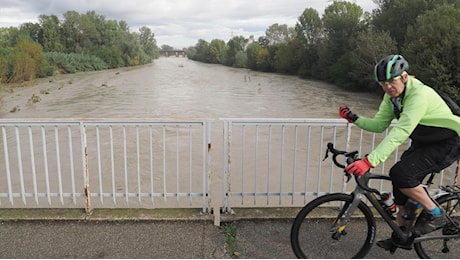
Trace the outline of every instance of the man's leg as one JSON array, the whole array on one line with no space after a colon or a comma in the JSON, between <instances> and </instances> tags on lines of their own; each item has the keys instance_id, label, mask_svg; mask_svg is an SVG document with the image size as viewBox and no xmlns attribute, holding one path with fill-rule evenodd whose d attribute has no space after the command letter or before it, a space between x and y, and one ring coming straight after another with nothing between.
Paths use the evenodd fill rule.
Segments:
<instances>
[{"instance_id":1,"label":"man's leg","mask_svg":"<svg viewBox=\"0 0 460 260\"><path fill-rule=\"evenodd\" d=\"M425 234L433 231L443 226L447 223L443 210L438 207L429 196L421 184L413 188L401 188L400 190L407 196L421 204L422 207L424 208L423 217L415 226L415 231L421 234Z\"/></svg>"},{"instance_id":2,"label":"man's leg","mask_svg":"<svg viewBox=\"0 0 460 260\"><path fill-rule=\"evenodd\" d=\"M400 188L400 189L405 195L421 204L421 205L426 211L430 211L437 207L436 205L428 195L423 186L419 185L413 188Z\"/></svg>"}]
</instances>

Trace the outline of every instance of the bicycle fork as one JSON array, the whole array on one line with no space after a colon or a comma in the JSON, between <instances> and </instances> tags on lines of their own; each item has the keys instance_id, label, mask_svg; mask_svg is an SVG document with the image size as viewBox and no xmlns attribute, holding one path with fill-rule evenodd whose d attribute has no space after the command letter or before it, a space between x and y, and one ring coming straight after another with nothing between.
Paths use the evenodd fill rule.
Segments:
<instances>
[{"instance_id":1,"label":"bicycle fork","mask_svg":"<svg viewBox=\"0 0 460 260\"><path fill-rule=\"evenodd\" d=\"M352 193L353 198L350 203L350 201L346 201L342 208L341 209L329 231L331 235L334 240L340 240L340 237L347 234L346 230L346 226L354 212L358 206L361 201L361 193Z\"/></svg>"}]
</instances>

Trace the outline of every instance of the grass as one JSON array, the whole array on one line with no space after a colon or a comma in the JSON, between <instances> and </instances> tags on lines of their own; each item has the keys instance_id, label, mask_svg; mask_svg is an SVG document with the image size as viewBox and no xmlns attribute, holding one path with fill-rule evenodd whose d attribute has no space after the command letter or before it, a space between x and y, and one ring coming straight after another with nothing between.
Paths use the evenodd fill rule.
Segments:
<instances>
[{"instance_id":1,"label":"grass","mask_svg":"<svg viewBox=\"0 0 460 260\"><path fill-rule=\"evenodd\" d=\"M228 253L231 258L237 258L239 257L239 253L237 250L236 230L236 227L231 223L227 223L221 226L221 230L223 231L226 236L226 242Z\"/></svg>"}]
</instances>

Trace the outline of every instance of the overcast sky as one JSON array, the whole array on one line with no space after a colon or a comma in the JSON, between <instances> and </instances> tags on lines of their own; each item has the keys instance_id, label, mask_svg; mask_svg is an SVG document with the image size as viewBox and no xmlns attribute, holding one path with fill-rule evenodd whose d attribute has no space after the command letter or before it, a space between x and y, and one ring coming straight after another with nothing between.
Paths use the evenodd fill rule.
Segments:
<instances>
[{"instance_id":1,"label":"overcast sky","mask_svg":"<svg viewBox=\"0 0 460 260\"><path fill-rule=\"evenodd\" d=\"M314 8L322 15L325 8L333 2L329 0L115 0L0 0L0 27L18 26L26 22L38 22L38 16L42 14L58 16L62 21L62 15L69 10L85 13L89 11L95 11L97 15L102 15L108 20L126 21L132 31L138 31L139 26L149 26L155 35L158 46L165 44L178 48L194 46L200 38L209 42L214 39L220 39L226 42L233 36L243 36L247 38L252 35L257 39L265 34L266 29L274 23L285 24L290 27L294 27L298 18L305 8ZM364 11L372 11L376 6L372 0L348 0L362 7Z\"/></svg>"}]
</instances>

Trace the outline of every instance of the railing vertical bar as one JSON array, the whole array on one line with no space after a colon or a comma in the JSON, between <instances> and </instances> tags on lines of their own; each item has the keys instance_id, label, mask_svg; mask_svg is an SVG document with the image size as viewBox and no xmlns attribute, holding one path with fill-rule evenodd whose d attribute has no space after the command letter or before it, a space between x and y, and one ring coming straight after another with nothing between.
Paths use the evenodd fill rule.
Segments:
<instances>
[{"instance_id":1,"label":"railing vertical bar","mask_svg":"<svg viewBox=\"0 0 460 260\"><path fill-rule=\"evenodd\" d=\"M359 131L360 131L359 147L358 150L359 148L359 155L361 158L361 155L363 147L364 134L364 130L360 129Z\"/></svg>"},{"instance_id":2,"label":"railing vertical bar","mask_svg":"<svg viewBox=\"0 0 460 260\"><path fill-rule=\"evenodd\" d=\"M136 125L136 147L137 165L137 176L138 194L138 200L140 204L141 202L141 181L140 158L140 152L139 127L140 126Z\"/></svg>"},{"instance_id":3,"label":"railing vertical bar","mask_svg":"<svg viewBox=\"0 0 460 260\"><path fill-rule=\"evenodd\" d=\"M56 149L56 161L57 167L58 183L59 195L62 206L64 203L63 197L62 178L61 161L60 157L59 138L58 128L56 125L54 128L55 141Z\"/></svg>"},{"instance_id":4,"label":"railing vertical bar","mask_svg":"<svg viewBox=\"0 0 460 260\"><path fill-rule=\"evenodd\" d=\"M268 149L267 156L268 156L267 161L267 193L270 193L270 187L271 181L270 183L271 175L271 153L272 135L272 126L271 123L268 127L268 146L267 151ZM267 206L269 203L269 196L267 196Z\"/></svg>"},{"instance_id":5,"label":"railing vertical bar","mask_svg":"<svg viewBox=\"0 0 460 260\"><path fill-rule=\"evenodd\" d=\"M245 182L245 166L246 168L245 162L246 164L245 159L246 155L245 154L246 144L245 137L245 129L246 125L243 125L242 128L242 151L241 176L241 205L245 204L244 203L244 194L245 188L244 190Z\"/></svg>"},{"instance_id":6,"label":"railing vertical bar","mask_svg":"<svg viewBox=\"0 0 460 260\"><path fill-rule=\"evenodd\" d=\"M6 132L6 128L4 127L2 127L2 132L4 148L5 162L6 171L7 175L8 193L8 197L10 201L11 205L14 205L12 185L11 175L11 171L9 161L8 142Z\"/></svg>"},{"instance_id":7,"label":"railing vertical bar","mask_svg":"<svg viewBox=\"0 0 460 260\"><path fill-rule=\"evenodd\" d=\"M71 126L69 126L67 127L68 131L69 149L70 173L71 175L71 182L72 196L72 200L75 205L76 203L76 194L75 175L75 171L73 157L74 159L73 152L73 146L72 135Z\"/></svg>"},{"instance_id":8,"label":"railing vertical bar","mask_svg":"<svg viewBox=\"0 0 460 260\"><path fill-rule=\"evenodd\" d=\"M254 163L254 203L255 206L257 201L256 199L257 189L257 185L258 167L258 153L259 135L259 125L256 125L255 134L255 140ZM268 197L268 192L267 195Z\"/></svg>"},{"instance_id":9,"label":"railing vertical bar","mask_svg":"<svg viewBox=\"0 0 460 260\"><path fill-rule=\"evenodd\" d=\"M319 163L322 159L321 157L323 153L323 144L324 130L324 126L321 126L320 129L320 136L319 140L320 144L320 153L318 156L318 161ZM317 189L316 191L318 197L321 191L321 167L319 166L318 165L317 183Z\"/></svg>"},{"instance_id":10,"label":"railing vertical bar","mask_svg":"<svg viewBox=\"0 0 460 260\"><path fill-rule=\"evenodd\" d=\"M128 162L127 153L127 146L126 125L123 125L123 150L124 168L124 179L125 195L126 203L129 204L129 197L128 178L128 165L127 160Z\"/></svg>"},{"instance_id":11,"label":"railing vertical bar","mask_svg":"<svg viewBox=\"0 0 460 260\"><path fill-rule=\"evenodd\" d=\"M103 188L102 171L101 149L100 142L100 129L99 125L97 125L95 126L96 134L96 152L98 168L98 176L99 188L100 198L99 198L102 205L104 204Z\"/></svg>"},{"instance_id":12,"label":"railing vertical bar","mask_svg":"<svg viewBox=\"0 0 460 260\"><path fill-rule=\"evenodd\" d=\"M334 191L333 190L333 181L337 178L334 178L334 167L331 167L330 174L329 191L330 192ZM336 126L331 127L333 128L333 134L332 132L333 136L333 143L336 143L336 139L337 131Z\"/></svg>"},{"instance_id":13,"label":"railing vertical bar","mask_svg":"<svg viewBox=\"0 0 460 260\"><path fill-rule=\"evenodd\" d=\"M167 195L166 178L166 132L165 125L163 125L163 159L163 194L164 200L166 203L167 199Z\"/></svg>"},{"instance_id":14,"label":"railing vertical bar","mask_svg":"<svg viewBox=\"0 0 460 260\"><path fill-rule=\"evenodd\" d=\"M279 187L279 203L281 206L282 200L282 189L283 184L284 160L284 156L285 138L285 126L283 123L282 127L281 146L280 150L281 156L280 168Z\"/></svg>"},{"instance_id":15,"label":"railing vertical bar","mask_svg":"<svg viewBox=\"0 0 460 260\"><path fill-rule=\"evenodd\" d=\"M48 201L48 202L51 206L51 199L50 188L49 177L48 162L47 153L46 136L45 132L45 128L42 124L41 131L42 135L43 151L44 158L45 176L46 190L46 194Z\"/></svg>"},{"instance_id":16,"label":"railing vertical bar","mask_svg":"<svg viewBox=\"0 0 460 260\"><path fill-rule=\"evenodd\" d=\"M228 155L228 146L229 140L228 142L229 136L228 138L229 130L228 132L229 125L229 121L224 119L223 124L223 138L222 142L223 154L223 166L222 170L223 170L222 191L221 196L222 194L222 203L223 207L220 211L225 212L227 211L227 187L228 169L229 165L228 160L229 160Z\"/></svg>"},{"instance_id":17,"label":"railing vertical bar","mask_svg":"<svg viewBox=\"0 0 460 260\"><path fill-rule=\"evenodd\" d=\"M22 164L22 156L20 138L19 131L19 127L17 126L15 126L15 134L16 138L18 166L20 180L21 196L22 200L24 205L26 205L25 188L24 180L24 176Z\"/></svg>"},{"instance_id":18,"label":"railing vertical bar","mask_svg":"<svg viewBox=\"0 0 460 260\"><path fill-rule=\"evenodd\" d=\"M306 159L305 179L304 194L304 204L306 203L307 199L308 184L309 176L310 170L309 172L310 164L310 156L311 138L311 125L309 125L307 129L307 134L306 151L306 155L305 153Z\"/></svg>"},{"instance_id":19,"label":"railing vertical bar","mask_svg":"<svg viewBox=\"0 0 460 260\"><path fill-rule=\"evenodd\" d=\"M150 157L149 155L150 161L150 193L152 205L154 205L154 195L153 197L154 191L154 166L153 147L153 132L152 125L150 125L149 128L149 149Z\"/></svg>"},{"instance_id":20,"label":"railing vertical bar","mask_svg":"<svg viewBox=\"0 0 460 260\"><path fill-rule=\"evenodd\" d=\"M204 137L206 137L207 141L207 147L204 147L206 154L206 164L204 164L203 175L205 178L207 173L207 176L206 181L204 181L203 186L203 212L205 212L206 208L204 207L208 206L210 200L208 196L211 196L207 193L212 189L210 188L212 177L211 165L212 163L212 126L211 122L207 121L204 121L205 125L204 129L206 129L206 134L205 132ZM219 222L215 224L220 224L220 211L215 210L217 211L214 212L215 220L215 221Z\"/></svg>"},{"instance_id":21,"label":"railing vertical bar","mask_svg":"<svg viewBox=\"0 0 460 260\"><path fill-rule=\"evenodd\" d=\"M34 146L32 130L31 126L29 124L28 128L29 142L30 148L31 162L32 178L34 190L34 198L37 206L38 204L39 206L38 195L38 191L37 180L35 163Z\"/></svg>"},{"instance_id":22,"label":"railing vertical bar","mask_svg":"<svg viewBox=\"0 0 460 260\"><path fill-rule=\"evenodd\" d=\"M192 129L190 125L188 127L189 138L188 136L189 144L189 202L191 206L192 200L192 194L193 188L192 184L193 174L192 175L193 171L192 169L193 167L192 163L193 159L192 155L193 151L192 136ZM205 175L201 176L203 177L202 180L204 181L206 177ZM205 154L203 154L203 160L205 160ZM203 167L205 167L205 164L203 164ZM203 127L203 132L204 130L204 125ZM203 145L204 146L205 146L204 142ZM202 137L205 138L205 136Z\"/></svg>"},{"instance_id":23,"label":"railing vertical bar","mask_svg":"<svg viewBox=\"0 0 460 260\"><path fill-rule=\"evenodd\" d=\"M296 179L297 158L297 153L298 147L297 149L298 139L298 127L297 124L294 128L294 141L293 160L292 179L292 184L291 188L292 192L291 200L291 204L294 204L294 195Z\"/></svg>"},{"instance_id":24,"label":"railing vertical bar","mask_svg":"<svg viewBox=\"0 0 460 260\"><path fill-rule=\"evenodd\" d=\"M113 201L115 205L117 205L116 194L116 184L115 171L114 152L114 147L113 132L113 128L110 124L109 128L110 144L111 166L112 180L112 191Z\"/></svg>"},{"instance_id":25,"label":"railing vertical bar","mask_svg":"<svg viewBox=\"0 0 460 260\"><path fill-rule=\"evenodd\" d=\"M385 163L382 163L381 166L380 170L380 174L384 174L385 172ZM379 182L379 190L382 190L383 188L384 182L385 181L381 180ZM398 155L398 149L396 149L394 153L395 159L399 157L397 157ZM384 132L384 136L387 136L388 132L388 130L387 128Z\"/></svg>"},{"instance_id":26,"label":"railing vertical bar","mask_svg":"<svg viewBox=\"0 0 460 260\"><path fill-rule=\"evenodd\" d=\"M211 126L209 122L204 121L202 127L202 144L203 152L202 150L203 155L202 168L202 212L206 212L206 209L211 207L208 204L207 200L208 196L208 179L211 175L210 169L211 159ZM215 221L220 222L220 212L216 210L214 213ZM190 140L192 140L191 137L191 132L190 135Z\"/></svg>"},{"instance_id":27,"label":"railing vertical bar","mask_svg":"<svg viewBox=\"0 0 460 260\"><path fill-rule=\"evenodd\" d=\"M175 129L176 135L176 195L176 201L179 201L179 195L180 189L179 185L180 175L180 162L179 164L180 159L180 155L179 140L179 128L177 125Z\"/></svg>"}]
</instances>

